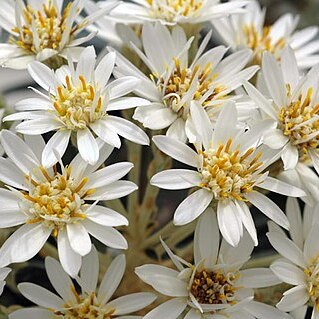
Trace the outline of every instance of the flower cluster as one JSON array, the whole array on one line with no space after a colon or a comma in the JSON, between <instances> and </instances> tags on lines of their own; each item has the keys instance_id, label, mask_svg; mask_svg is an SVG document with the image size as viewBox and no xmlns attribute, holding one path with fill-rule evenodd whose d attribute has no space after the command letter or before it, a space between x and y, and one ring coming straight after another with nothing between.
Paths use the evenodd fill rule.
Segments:
<instances>
[{"instance_id":1,"label":"flower cluster","mask_svg":"<svg viewBox=\"0 0 319 319\"><path fill-rule=\"evenodd\" d=\"M318 242L319 128L319 50L316 26L296 31L298 18L287 13L271 26L265 26L265 12L255 0L234 0L222 3L218 0L140 0L132 2L77 0L70 1L56 0L0 0L0 26L9 33L7 42L0 44L0 64L6 67L26 70L38 87L31 87L31 97L19 101L11 114L0 111L1 121L7 126L0 131L0 229L9 229L10 234L0 248L0 294L11 271L15 274L35 257L44 258L47 275L56 293L32 283L21 283L17 286L22 295L39 306L13 311L9 319L36 318L94 319L133 318L156 319L227 319L304 318L308 305L313 307L313 319L319 319L319 246ZM251 266L251 255L262 234L255 225L254 217L256 209L270 219L267 237L276 251L284 257L258 268ZM172 224L164 225L158 213L159 190L190 190L175 210ZM256 297L256 289L283 284L291 285L275 308ZM97 35L108 42L99 56L93 45L80 46ZM267 195L271 192L287 196L286 213ZM226 44L210 48L210 40L218 33ZM165 297L157 305L149 307L157 297L153 292L142 292L150 287ZM305 202L305 213L301 214L297 198ZM211 28L203 37L204 24ZM7 285L14 285L13 275ZM152 148L142 148L152 142ZM115 299L111 298L119 286ZM164 259L164 250L170 258Z\"/></svg>"}]
</instances>

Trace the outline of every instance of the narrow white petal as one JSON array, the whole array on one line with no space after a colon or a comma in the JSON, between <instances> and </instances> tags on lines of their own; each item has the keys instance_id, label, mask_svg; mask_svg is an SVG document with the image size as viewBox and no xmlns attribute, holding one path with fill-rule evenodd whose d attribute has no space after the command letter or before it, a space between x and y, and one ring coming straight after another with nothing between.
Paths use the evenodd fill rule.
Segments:
<instances>
[{"instance_id":1,"label":"narrow white petal","mask_svg":"<svg viewBox=\"0 0 319 319\"><path fill-rule=\"evenodd\" d=\"M296 309L305 304L306 304L309 299L309 295L306 286L298 286L294 288L291 288L295 290L289 294L285 294L281 300L277 305L278 308L283 311L291 311Z\"/></svg>"},{"instance_id":2,"label":"narrow white petal","mask_svg":"<svg viewBox=\"0 0 319 319\"><path fill-rule=\"evenodd\" d=\"M238 284L241 286L248 288L262 288L276 285L282 282L281 281L281 280L276 277L272 271L268 268L254 268L252 269L241 270L240 273L240 278Z\"/></svg>"},{"instance_id":3,"label":"narrow white petal","mask_svg":"<svg viewBox=\"0 0 319 319\"><path fill-rule=\"evenodd\" d=\"M279 278L284 282L293 285L301 285L306 283L307 279L305 273L299 268L289 262L285 260L278 260L273 263L270 267L270 268L278 278Z\"/></svg>"},{"instance_id":4,"label":"narrow white petal","mask_svg":"<svg viewBox=\"0 0 319 319\"><path fill-rule=\"evenodd\" d=\"M76 253L82 256L84 256L88 254L91 250L91 241L89 236L84 226L80 223L75 223L73 224L67 224L67 233L70 243L71 247L74 251Z\"/></svg>"},{"instance_id":5,"label":"narrow white petal","mask_svg":"<svg viewBox=\"0 0 319 319\"><path fill-rule=\"evenodd\" d=\"M98 253L95 247L93 245L90 253L83 257L83 261L80 274L82 291L83 290L87 292L87 293L91 293L91 292L96 290L98 280L99 272L99 260Z\"/></svg>"},{"instance_id":6,"label":"narrow white petal","mask_svg":"<svg viewBox=\"0 0 319 319\"><path fill-rule=\"evenodd\" d=\"M143 319L164 319L162 318L171 319L177 319L182 312L183 312L187 305L186 300L179 298L175 298L166 302L165 302L159 306L154 309L145 316L144 315Z\"/></svg>"},{"instance_id":7,"label":"narrow white petal","mask_svg":"<svg viewBox=\"0 0 319 319\"><path fill-rule=\"evenodd\" d=\"M96 223L101 225L114 227L119 226L128 225L128 221L125 217L113 210L109 208L103 206L95 205L92 209L91 207L87 213L86 211L87 218Z\"/></svg>"},{"instance_id":8,"label":"narrow white petal","mask_svg":"<svg viewBox=\"0 0 319 319\"><path fill-rule=\"evenodd\" d=\"M94 165L98 160L99 154L99 148L96 141L94 137L88 128L84 128L86 129L78 130L77 135L77 142L79 151L83 159L89 163L90 165Z\"/></svg>"}]
</instances>

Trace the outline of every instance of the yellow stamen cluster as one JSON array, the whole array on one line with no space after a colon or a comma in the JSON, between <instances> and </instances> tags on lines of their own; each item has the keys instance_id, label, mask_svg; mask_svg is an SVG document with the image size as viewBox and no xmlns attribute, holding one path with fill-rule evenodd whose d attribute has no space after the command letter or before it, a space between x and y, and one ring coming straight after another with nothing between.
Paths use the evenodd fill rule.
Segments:
<instances>
[{"instance_id":1,"label":"yellow stamen cluster","mask_svg":"<svg viewBox=\"0 0 319 319\"><path fill-rule=\"evenodd\" d=\"M283 107L280 111L279 115L280 127L285 135L289 138L292 144L298 147L300 160L305 161L309 161L308 150L311 149L317 149L319 145L319 103L313 106L312 100L313 91L311 87L307 92L307 94L304 98L301 94L298 99L290 104L289 107Z\"/></svg>"},{"instance_id":2,"label":"yellow stamen cluster","mask_svg":"<svg viewBox=\"0 0 319 319\"><path fill-rule=\"evenodd\" d=\"M253 24L249 25L244 25L244 32L246 40L246 45L254 51L254 59L253 64L261 64L262 55L265 50L273 54L279 58L279 54L284 48L286 44L285 39L281 38L274 42L273 41L270 34L271 30L271 27L264 27L261 34Z\"/></svg>"},{"instance_id":3,"label":"yellow stamen cluster","mask_svg":"<svg viewBox=\"0 0 319 319\"><path fill-rule=\"evenodd\" d=\"M77 304L67 304L64 306L65 310L54 311L54 314L64 319L109 319L113 318L113 315L116 309L110 308L106 309L103 305L100 305L95 293L93 292L89 295L82 296L77 293L74 287L72 287L72 293L76 296Z\"/></svg>"},{"instance_id":4,"label":"yellow stamen cluster","mask_svg":"<svg viewBox=\"0 0 319 319\"><path fill-rule=\"evenodd\" d=\"M212 73L212 66L210 62L202 69L198 64L193 68L181 68L179 59L175 59L175 67L168 80L161 78L158 81L159 88L163 94L164 103L182 118L186 119L189 113L189 104L190 100L204 100L202 104L204 107L223 89L218 87L214 88L213 92L209 93L208 92L211 88L213 82L217 75ZM197 88L193 95L188 98L187 101L183 101L183 99L193 85Z\"/></svg>"},{"instance_id":5,"label":"yellow stamen cluster","mask_svg":"<svg viewBox=\"0 0 319 319\"><path fill-rule=\"evenodd\" d=\"M231 150L232 139L229 139L225 145L221 145L216 149L210 149L200 152L203 163L200 172L202 176L202 183L200 186L213 192L216 199L229 199L244 200L244 195L252 191L256 180L260 174L257 172L263 163L259 161L262 154L260 153L254 156L255 150L252 148L248 149L243 155L240 155L240 149Z\"/></svg>"},{"instance_id":6,"label":"yellow stamen cluster","mask_svg":"<svg viewBox=\"0 0 319 319\"><path fill-rule=\"evenodd\" d=\"M316 306L318 311L319 311L319 264L319 256L317 256L310 262L308 268L304 270L305 275L306 274L308 286L308 290L310 298L311 303L312 306Z\"/></svg>"},{"instance_id":7,"label":"yellow stamen cluster","mask_svg":"<svg viewBox=\"0 0 319 319\"><path fill-rule=\"evenodd\" d=\"M37 182L29 177L26 178L30 184L30 189L29 193L23 193L26 203L26 212L30 217L28 221L29 224L37 223L41 223L53 230L51 235L56 236L60 230L64 228L66 224L76 222L85 219L86 217L82 210L85 196L94 192L94 189L85 190L84 187L88 180L87 178L84 178L80 181L76 183L70 175L71 169L70 167L66 168L64 174L55 173L54 177L41 166L40 171L44 178L42 182Z\"/></svg>"},{"instance_id":8,"label":"yellow stamen cluster","mask_svg":"<svg viewBox=\"0 0 319 319\"><path fill-rule=\"evenodd\" d=\"M196 299L200 304L230 304L232 305L236 303L235 297L234 296L237 289L234 285L235 280L238 279L239 274L229 273L224 273L220 271L211 271L203 270L196 273L191 287L190 291Z\"/></svg>"},{"instance_id":9,"label":"yellow stamen cluster","mask_svg":"<svg viewBox=\"0 0 319 319\"><path fill-rule=\"evenodd\" d=\"M102 106L103 101L103 97L98 94L92 85L87 83L84 77L80 75L79 77L78 84L73 84L69 76L66 76L66 86L61 86L57 87L56 95L52 97L53 104L57 115L60 121L62 121L67 129L73 130L84 129L91 123L107 115Z\"/></svg>"},{"instance_id":10,"label":"yellow stamen cluster","mask_svg":"<svg viewBox=\"0 0 319 319\"><path fill-rule=\"evenodd\" d=\"M21 26L16 26L13 30L13 32L17 33L17 36L12 36L9 41L14 44L27 51L36 54L44 49L61 50L60 46L63 34L67 27L67 22L73 3L71 2L67 5L62 14L59 13L57 8L54 5L52 0L48 0L47 5L43 3L43 7L41 11L33 8L29 5L23 10L23 14L24 24ZM77 25L70 29L69 35L71 38L78 29L79 25Z\"/></svg>"},{"instance_id":11,"label":"yellow stamen cluster","mask_svg":"<svg viewBox=\"0 0 319 319\"><path fill-rule=\"evenodd\" d=\"M150 16L158 19L162 19L169 22L175 22L177 17L195 17L198 15L204 4L204 0L147 0L150 6Z\"/></svg>"}]
</instances>

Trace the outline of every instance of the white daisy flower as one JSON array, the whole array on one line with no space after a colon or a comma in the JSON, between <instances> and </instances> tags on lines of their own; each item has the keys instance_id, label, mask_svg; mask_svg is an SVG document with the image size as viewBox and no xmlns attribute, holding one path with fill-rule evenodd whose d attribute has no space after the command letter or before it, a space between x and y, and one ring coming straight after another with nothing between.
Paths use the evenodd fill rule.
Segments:
<instances>
[{"instance_id":1,"label":"white daisy flower","mask_svg":"<svg viewBox=\"0 0 319 319\"><path fill-rule=\"evenodd\" d=\"M63 10L63 0L26 0L26 4L21 0L2 0L0 8L0 26L7 31L10 35L7 43L0 44L0 63L4 66L16 69L25 69L29 63L35 60L46 62L49 59L55 59L55 64L59 65L63 59L67 59L67 51L75 60L84 48L79 46L93 38L97 32L92 32L85 36L78 36L82 31L100 17L108 13L116 6L116 2L112 1L97 13L88 16L79 23L77 21L86 1L87 0L79 0L69 1Z\"/></svg>"},{"instance_id":2,"label":"white daisy flower","mask_svg":"<svg viewBox=\"0 0 319 319\"><path fill-rule=\"evenodd\" d=\"M319 142L319 67L315 66L304 76L300 78L297 65L296 59L291 48L287 47L283 52L280 65L270 53L266 52L264 53L262 65L262 74L268 93L266 97L250 84L248 83L244 85L249 95L259 107L264 118L273 119L275 126L264 138L264 143L270 147L282 151L281 157L283 161L285 170L295 168L298 162L313 165L318 173L319 171L319 154L318 150ZM269 93L271 100L267 99Z\"/></svg>"},{"instance_id":3,"label":"white daisy flower","mask_svg":"<svg viewBox=\"0 0 319 319\"><path fill-rule=\"evenodd\" d=\"M231 14L240 14L245 12L244 6L249 2L247 1L241 1L222 3L218 0L138 0L131 2L123 2L112 11L112 16L116 17L120 22L141 24L150 21L154 22L158 21L162 24L169 25L197 24L211 20L227 16Z\"/></svg>"},{"instance_id":4,"label":"white daisy flower","mask_svg":"<svg viewBox=\"0 0 319 319\"><path fill-rule=\"evenodd\" d=\"M5 280L8 275L11 271L11 269L6 267L4 268L0 268L0 297L1 295L2 294L6 283Z\"/></svg>"},{"instance_id":5,"label":"white daisy flower","mask_svg":"<svg viewBox=\"0 0 319 319\"><path fill-rule=\"evenodd\" d=\"M185 199L176 209L174 219L175 225L184 225L196 219L210 205L217 205L217 216L220 230L227 242L234 246L238 244L243 234L243 226L245 227L257 246L258 242L256 231L252 217L246 203L249 202L270 218L283 227L288 228L289 224L285 215L278 206L257 189L260 188L276 192L284 195L296 197L306 195L303 191L296 187L290 185L268 176L267 167L281 155L276 151L259 144L262 134L269 129L269 121L259 122L248 130L244 128L237 128L238 119L235 105L230 101L227 107L223 108L217 120L214 130L205 111L195 103L191 105L191 112L201 145L196 145L196 151L181 142L166 136L155 136L153 140L157 147L162 151L173 158L189 166L196 168L196 170L184 169L173 169L160 172L151 178L151 184L166 189L185 189L195 187L199 188Z\"/></svg>"},{"instance_id":6,"label":"white daisy flower","mask_svg":"<svg viewBox=\"0 0 319 319\"><path fill-rule=\"evenodd\" d=\"M304 318L308 305L313 306L312 319L319 319L319 262L318 258L319 254L318 236L319 228L318 221L319 207L318 203L314 209L306 205L303 218L297 200L288 199L287 206L287 214L291 222L290 236L290 240L284 231L274 225L270 225L270 231L267 235L271 244L283 258L276 261L270 267L280 280L294 287L283 293L283 298L276 306L283 311L290 311L297 318Z\"/></svg>"},{"instance_id":7,"label":"white daisy flower","mask_svg":"<svg viewBox=\"0 0 319 319\"><path fill-rule=\"evenodd\" d=\"M125 319L142 319L142 316L130 316L129 314L136 312L144 308L153 302L157 297L151 293L135 293L127 295L111 300L111 298L121 281L124 274L126 264L124 255L120 255L114 259L105 274L98 288L97 287L99 272L99 263L97 250L93 247L90 253L83 260L80 276L76 279L82 291L78 292L69 276L63 270L59 262L48 256L45 261L46 272L52 285L57 293L55 294L48 290L32 283L20 283L18 287L23 296L39 306L36 307L21 309L14 312L9 315L9 319L23 319L27 318L40 319L57 319L61 318L70 319L108 319L112 318Z\"/></svg>"},{"instance_id":8,"label":"white daisy flower","mask_svg":"<svg viewBox=\"0 0 319 319\"><path fill-rule=\"evenodd\" d=\"M143 123L144 127L155 130L168 128L167 135L184 141L192 135L193 126L189 110L191 102L195 100L208 112L213 122L226 99L236 99L240 98L229 94L242 85L244 81L248 81L257 71L259 67L255 66L244 69L252 54L251 50L243 50L222 59L228 49L223 46L214 48L203 54L211 36L211 32L207 34L200 46L193 61L189 61L191 38L188 42L184 31L178 25L170 32L168 28L159 24L153 25L147 24L143 26L142 41L145 54L134 45L134 49L149 69L151 73L149 77L145 75L122 56L118 53L114 73L115 77L134 76L140 79L141 85L134 92L138 95L151 101L151 105L137 107L133 118Z\"/></svg>"},{"instance_id":9,"label":"white daisy flower","mask_svg":"<svg viewBox=\"0 0 319 319\"><path fill-rule=\"evenodd\" d=\"M17 111L23 111L6 117L5 120L25 120L16 126L16 132L28 135L37 135L52 131L57 131L47 144L42 155L42 164L46 167L51 166L57 162L56 152L62 157L68 145L72 133L76 134L77 146L82 158L93 166L99 160L99 148L95 138L97 136L106 143L118 148L122 145L118 134L132 141L145 145L149 144L148 136L137 126L129 121L117 116L110 115L109 111L122 110L149 103L144 99L133 97L124 97L138 85L140 81L133 77L124 77L118 80L108 83L110 77L112 73L115 61L115 53L109 53L96 65L95 49L91 46L84 50L80 57L76 69L74 69L72 60L69 60L69 65L58 69L55 73L41 62L33 62L28 67L29 72L33 78L42 88L48 92L48 96L38 92L39 97L20 101L15 107Z\"/></svg>"},{"instance_id":10,"label":"white daisy flower","mask_svg":"<svg viewBox=\"0 0 319 319\"><path fill-rule=\"evenodd\" d=\"M86 164L78 154L68 166L64 167L60 160L61 171L56 166L44 168L41 162L41 153L45 145L41 136L26 136L24 141L9 131L3 130L0 137L1 141L8 158L0 158L0 180L8 187L0 189L0 202L1 206L0 217L0 228L23 225L11 235L0 249L0 267L13 263L23 262L30 259L38 253L51 234L57 239L59 257L64 268L71 276L76 275L81 265L81 256L87 255L91 249L91 243L90 234L107 246L119 249L127 249L127 243L124 237L112 227L129 224L127 219L111 209L97 204L100 200L106 201L126 196L138 188L133 182L118 180L129 172L133 165L127 162L117 163L98 170L113 150L113 147L100 143L100 160L93 166ZM95 201L93 205L90 201Z\"/></svg>"},{"instance_id":11,"label":"white daisy flower","mask_svg":"<svg viewBox=\"0 0 319 319\"><path fill-rule=\"evenodd\" d=\"M246 48L252 49L254 53L252 60L254 64L260 64L263 52L267 51L273 54L279 61L283 50L288 44L292 47L296 55L298 67L302 69L309 68L313 66L319 62L319 43L316 38L319 28L316 26L312 26L296 32L296 30L299 20L299 16L294 16L288 13L279 18L272 26L265 26L265 16L266 12L265 8L262 9L258 1L251 0L247 6L244 14L236 16L231 16L227 18L217 19L213 20L212 22L222 39L235 50Z\"/></svg>"},{"instance_id":12,"label":"white daisy flower","mask_svg":"<svg viewBox=\"0 0 319 319\"><path fill-rule=\"evenodd\" d=\"M216 217L210 207L206 213L202 215L196 227L194 239L194 266L177 256L162 242L165 249L175 265L177 270L158 265L149 264L136 268L136 273L141 279L163 295L171 297L169 301L165 302L147 314L143 319L182 318L188 319L263 318L289 318L289 316L282 313L273 307L253 301L254 295L253 288L267 287L280 283L268 268L258 268L241 270L242 266L250 259L250 255L253 249L253 244L248 235L244 236L238 247L234 248L223 241L219 245L219 232Z\"/></svg>"}]
</instances>

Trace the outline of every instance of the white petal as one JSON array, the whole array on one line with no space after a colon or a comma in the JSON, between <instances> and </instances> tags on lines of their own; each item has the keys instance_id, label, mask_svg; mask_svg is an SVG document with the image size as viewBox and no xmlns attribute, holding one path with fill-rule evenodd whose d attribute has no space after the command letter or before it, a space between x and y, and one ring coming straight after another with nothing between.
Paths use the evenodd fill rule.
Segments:
<instances>
[{"instance_id":1,"label":"white petal","mask_svg":"<svg viewBox=\"0 0 319 319\"><path fill-rule=\"evenodd\" d=\"M119 285L121 281L125 271L126 266L125 255L119 255L113 260L105 274L100 285L97 296L100 303L102 304L106 304L113 294Z\"/></svg>"},{"instance_id":2,"label":"white petal","mask_svg":"<svg viewBox=\"0 0 319 319\"><path fill-rule=\"evenodd\" d=\"M278 206L270 199L264 195L258 192L253 192L245 194L245 197L256 207L263 213L279 225L286 229L288 229L289 225L289 222L286 216Z\"/></svg>"},{"instance_id":3,"label":"white petal","mask_svg":"<svg viewBox=\"0 0 319 319\"><path fill-rule=\"evenodd\" d=\"M88 212L86 212L87 218L96 223L101 225L114 227L119 226L128 225L128 221L125 217L113 210L109 208L97 205L93 206L95 207L90 208Z\"/></svg>"},{"instance_id":4,"label":"white petal","mask_svg":"<svg viewBox=\"0 0 319 319\"><path fill-rule=\"evenodd\" d=\"M91 241L89 236L85 228L80 222L72 224L67 224L67 233L70 243L71 247L74 251L76 253L82 256L84 256L88 254L91 250Z\"/></svg>"},{"instance_id":5,"label":"white petal","mask_svg":"<svg viewBox=\"0 0 319 319\"><path fill-rule=\"evenodd\" d=\"M83 76L86 81L90 81L92 78L93 73L96 60L96 55L95 50L93 46L89 46L84 49L79 58L79 59L76 70L76 78L79 78L79 76Z\"/></svg>"},{"instance_id":6,"label":"white petal","mask_svg":"<svg viewBox=\"0 0 319 319\"><path fill-rule=\"evenodd\" d=\"M307 279L305 273L299 268L287 261L283 260L278 260L273 263L270 267L271 270L275 273L277 277L281 279L282 281L292 285L300 285L305 284Z\"/></svg>"},{"instance_id":7,"label":"white petal","mask_svg":"<svg viewBox=\"0 0 319 319\"><path fill-rule=\"evenodd\" d=\"M285 294L281 300L277 305L278 308L283 311L291 311L305 304L306 304L309 299L309 295L307 291L306 287L302 287L296 286L298 287L292 288L295 291L288 294Z\"/></svg>"},{"instance_id":8,"label":"white petal","mask_svg":"<svg viewBox=\"0 0 319 319\"><path fill-rule=\"evenodd\" d=\"M64 303L64 301L60 298L48 290L37 285L30 283L21 283L17 286L22 295L31 301L45 308L58 309L62 308Z\"/></svg>"},{"instance_id":9,"label":"white petal","mask_svg":"<svg viewBox=\"0 0 319 319\"><path fill-rule=\"evenodd\" d=\"M10 319L23 319L28 318L37 319L50 318L50 317L52 314L52 312L48 310L39 308L23 308L25 309L20 309L15 311L10 314Z\"/></svg>"},{"instance_id":10,"label":"white petal","mask_svg":"<svg viewBox=\"0 0 319 319\"><path fill-rule=\"evenodd\" d=\"M77 142L79 151L83 160L87 161L90 165L94 165L97 161L99 156L99 148L96 141L94 137L88 128L84 128L86 129L78 130L77 133Z\"/></svg>"},{"instance_id":11,"label":"white petal","mask_svg":"<svg viewBox=\"0 0 319 319\"><path fill-rule=\"evenodd\" d=\"M135 89L137 88L140 83L140 79L131 76L127 76L122 78L115 80L107 87L110 91L110 99L112 100L123 96L131 92Z\"/></svg>"},{"instance_id":12,"label":"white petal","mask_svg":"<svg viewBox=\"0 0 319 319\"><path fill-rule=\"evenodd\" d=\"M73 249L71 248L69 240L65 229L63 229L59 231L57 242L58 246L58 249L59 259L63 268L71 277L75 277L78 273L80 269L81 265L81 257L79 254L75 253Z\"/></svg>"},{"instance_id":13,"label":"white petal","mask_svg":"<svg viewBox=\"0 0 319 319\"><path fill-rule=\"evenodd\" d=\"M144 315L143 319L164 319L162 318L169 319L177 319L182 312L183 312L187 305L186 301L183 299L179 298L175 298L166 302L165 302L159 306L154 309L145 316Z\"/></svg>"},{"instance_id":14,"label":"white petal","mask_svg":"<svg viewBox=\"0 0 319 319\"><path fill-rule=\"evenodd\" d=\"M205 189L199 189L187 197L177 208L174 215L174 225L184 225L194 220L201 214L202 214L211 202L213 198L213 194Z\"/></svg>"},{"instance_id":15,"label":"white petal","mask_svg":"<svg viewBox=\"0 0 319 319\"><path fill-rule=\"evenodd\" d=\"M133 108L141 106L145 106L150 104L150 102L149 101L142 98L136 97L125 97L123 98L119 98L115 100L111 100L108 104L107 107L107 111L121 110Z\"/></svg>"},{"instance_id":16,"label":"white petal","mask_svg":"<svg viewBox=\"0 0 319 319\"><path fill-rule=\"evenodd\" d=\"M44 167L52 167L56 162L60 159L56 157L56 154L59 154L59 157L62 158L68 145L71 133L71 131L69 130L59 130L52 136L46 145L43 151L42 156L42 163Z\"/></svg>"},{"instance_id":17,"label":"white petal","mask_svg":"<svg viewBox=\"0 0 319 319\"><path fill-rule=\"evenodd\" d=\"M62 128L63 128L63 124L52 118L48 117L49 118L44 118L36 119L25 121L21 123L16 126L16 131L22 134L31 135L35 135L42 134Z\"/></svg>"},{"instance_id":18,"label":"white petal","mask_svg":"<svg viewBox=\"0 0 319 319\"><path fill-rule=\"evenodd\" d=\"M240 270L240 278L238 284L240 286L242 286L246 288L262 288L276 285L282 282L278 279L269 268L255 268L253 269Z\"/></svg>"},{"instance_id":19,"label":"white petal","mask_svg":"<svg viewBox=\"0 0 319 319\"><path fill-rule=\"evenodd\" d=\"M287 170L294 169L296 166L298 162L299 157L298 152L298 150L296 146L291 145L291 143L287 143L282 153L282 158L284 165L284 169Z\"/></svg>"},{"instance_id":20,"label":"white petal","mask_svg":"<svg viewBox=\"0 0 319 319\"><path fill-rule=\"evenodd\" d=\"M111 53L106 54L96 67L95 74L95 79L99 84L102 88L104 87L109 80L114 68L116 57L116 53L114 52L109 52Z\"/></svg>"},{"instance_id":21,"label":"white petal","mask_svg":"<svg viewBox=\"0 0 319 319\"><path fill-rule=\"evenodd\" d=\"M90 127L98 137L106 143L114 147L119 148L120 148L121 144L121 141L117 133L111 129L108 125L108 121L103 120L99 120L95 122L90 124Z\"/></svg>"},{"instance_id":22,"label":"white petal","mask_svg":"<svg viewBox=\"0 0 319 319\"><path fill-rule=\"evenodd\" d=\"M319 226L316 220L314 218L314 223L311 228L310 232L308 233L304 244L304 255L307 261L309 262L314 259L316 255L317 256L319 250L318 235L319 230Z\"/></svg>"},{"instance_id":23,"label":"white petal","mask_svg":"<svg viewBox=\"0 0 319 319\"><path fill-rule=\"evenodd\" d=\"M197 171L193 171L184 169L171 169L160 172L153 176L150 182L151 184L160 188L167 189L185 189L197 186L201 183L201 179L200 175Z\"/></svg>"},{"instance_id":24,"label":"white petal","mask_svg":"<svg viewBox=\"0 0 319 319\"><path fill-rule=\"evenodd\" d=\"M255 317L259 319L274 319L272 318L281 319L291 319L291 317L287 314L282 312L274 307L267 305L266 304L254 301L252 301L245 305L245 310L247 311Z\"/></svg>"},{"instance_id":25,"label":"white petal","mask_svg":"<svg viewBox=\"0 0 319 319\"><path fill-rule=\"evenodd\" d=\"M296 244L280 233L274 232L268 232L267 236L272 246L284 257L288 259L295 264L301 267L305 268L306 264L302 252Z\"/></svg>"},{"instance_id":26,"label":"white petal","mask_svg":"<svg viewBox=\"0 0 319 319\"><path fill-rule=\"evenodd\" d=\"M177 160L190 166L195 167L197 168L198 164L198 154L189 147L183 143L171 138L167 136L162 136L158 135L160 136L155 136L153 137L153 141L155 144L161 151Z\"/></svg>"},{"instance_id":27,"label":"white petal","mask_svg":"<svg viewBox=\"0 0 319 319\"><path fill-rule=\"evenodd\" d=\"M99 272L99 262L98 253L95 247L93 245L90 253L83 257L83 261L80 274L81 282L81 288L89 294L96 290L98 280Z\"/></svg>"}]
</instances>

